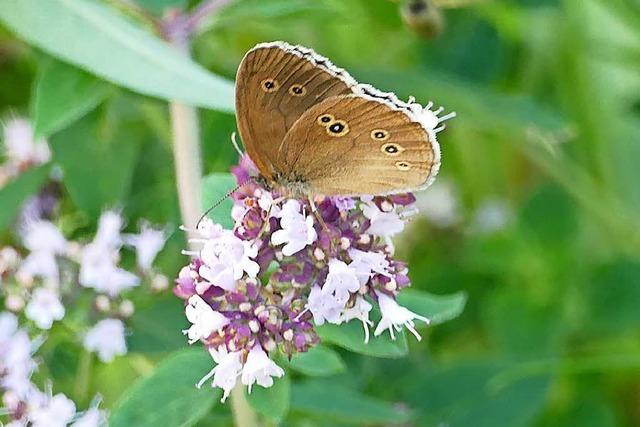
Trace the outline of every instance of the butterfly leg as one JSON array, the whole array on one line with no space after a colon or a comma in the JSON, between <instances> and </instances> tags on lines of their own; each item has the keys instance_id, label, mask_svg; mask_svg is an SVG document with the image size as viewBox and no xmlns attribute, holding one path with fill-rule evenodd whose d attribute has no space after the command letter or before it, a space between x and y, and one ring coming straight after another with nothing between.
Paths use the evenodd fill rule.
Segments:
<instances>
[{"instance_id":1,"label":"butterfly leg","mask_svg":"<svg viewBox=\"0 0 640 427\"><path fill-rule=\"evenodd\" d=\"M335 250L334 249L334 243L332 235L330 230L319 211L311 195L308 195L308 200L310 204L312 211L325 231L329 237L331 251Z\"/></svg>"},{"instance_id":2,"label":"butterfly leg","mask_svg":"<svg viewBox=\"0 0 640 427\"><path fill-rule=\"evenodd\" d=\"M273 205L271 205L268 210L267 213L266 218L263 223L260 229L258 234L255 239L254 242L255 243L262 238L263 235L266 231L267 227L269 227L271 214L272 209Z\"/></svg>"}]
</instances>

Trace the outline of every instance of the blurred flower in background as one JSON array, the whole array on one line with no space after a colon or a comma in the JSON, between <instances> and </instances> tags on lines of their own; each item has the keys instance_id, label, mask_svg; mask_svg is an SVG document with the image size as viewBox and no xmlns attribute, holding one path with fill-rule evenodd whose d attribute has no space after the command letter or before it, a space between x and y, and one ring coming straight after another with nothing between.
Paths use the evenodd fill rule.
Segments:
<instances>
[{"instance_id":1,"label":"blurred flower in background","mask_svg":"<svg viewBox=\"0 0 640 427\"><path fill-rule=\"evenodd\" d=\"M0 313L0 391L5 412L15 425L27 425L47 427L72 425L94 427L104 425L105 413L94 406L81 414L76 414L76 404L61 393L51 396L30 381L39 364L33 356L48 337L45 333L63 320L68 311L75 312L76 306L65 307L66 302L75 301L89 289L93 295L96 311L85 320L96 324L86 324L87 331L77 337L87 351L95 353L102 362L109 363L116 357L127 353L125 338L125 320L133 315L135 308L133 302L125 296L142 283L147 283L150 290L157 292L159 282L168 281L155 271L153 265L156 255L162 250L166 237L166 231L153 228L148 222L143 222L139 234L122 235L124 220L118 211L105 211L100 218L97 232L90 243L66 239L58 226L53 221L23 216L24 222L19 226L22 247L6 246L0 249L0 294L4 299L6 311ZM132 272L120 266L121 250L126 241L134 249L138 270ZM35 334L32 340L28 334Z\"/></svg>"},{"instance_id":2,"label":"blurred flower in background","mask_svg":"<svg viewBox=\"0 0 640 427\"><path fill-rule=\"evenodd\" d=\"M487 235L499 232L505 229L513 219L514 213L506 200L494 198L491 198L486 200L477 207L474 213L472 221L470 225L470 231L483 235Z\"/></svg>"},{"instance_id":3,"label":"blurred flower in background","mask_svg":"<svg viewBox=\"0 0 640 427\"><path fill-rule=\"evenodd\" d=\"M30 122L23 118L11 118L2 125L3 143L3 149L1 152L0 159L4 158L4 162L0 166L0 189L12 178L18 175L31 167L40 165L49 161L51 157L51 153L48 145L45 139L35 137L33 128Z\"/></svg>"},{"instance_id":4,"label":"blurred flower in background","mask_svg":"<svg viewBox=\"0 0 640 427\"><path fill-rule=\"evenodd\" d=\"M459 223L462 219L460 201L458 191L454 182L441 179L435 182L429 187L429 191L419 192L416 197L416 204L421 214L431 223L437 227L444 228L451 227Z\"/></svg>"}]
</instances>

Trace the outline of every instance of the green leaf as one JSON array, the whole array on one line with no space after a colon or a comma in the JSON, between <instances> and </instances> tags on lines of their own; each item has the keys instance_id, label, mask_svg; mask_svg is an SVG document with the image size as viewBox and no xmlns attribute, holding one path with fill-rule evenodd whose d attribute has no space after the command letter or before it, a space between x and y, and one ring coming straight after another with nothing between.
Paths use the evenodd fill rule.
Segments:
<instances>
[{"instance_id":1,"label":"green leaf","mask_svg":"<svg viewBox=\"0 0 640 427\"><path fill-rule=\"evenodd\" d=\"M309 351L297 355L288 363L291 368L306 375L313 376L328 376L338 374L345 371L346 366L337 352L326 347L320 345L311 348Z\"/></svg>"},{"instance_id":2,"label":"green leaf","mask_svg":"<svg viewBox=\"0 0 640 427\"><path fill-rule=\"evenodd\" d=\"M544 185L536 190L523 206L519 215L519 220L524 232L532 237L542 245L547 252L559 246L562 247L573 242L578 225L576 204L560 186L554 185Z\"/></svg>"},{"instance_id":3,"label":"green leaf","mask_svg":"<svg viewBox=\"0 0 640 427\"><path fill-rule=\"evenodd\" d=\"M597 336L620 334L626 331L632 331L636 329L640 321L640 313L638 309L640 302L640 263L635 260L622 258L598 267L584 288L588 310L584 327L586 331Z\"/></svg>"},{"instance_id":4,"label":"green leaf","mask_svg":"<svg viewBox=\"0 0 640 427\"><path fill-rule=\"evenodd\" d=\"M504 369L515 365L505 365L494 362L472 361L419 372L405 384L405 394L409 403L421 412L420 417L424 425L440 425L445 423L453 427L474 426L482 427L497 426L528 426L543 407L551 379L545 375L523 378L516 381L505 383L500 387L491 387L492 379Z\"/></svg>"},{"instance_id":5,"label":"green leaf","mask_svg":"<svg viewBox=\"0 0 640 427\"><path fill-rule=\"evenodd\" d=\"M272 387L266 388L256 385L252 386L252 391L247 397L249 403L258 413L274 422L280 422L286 415L289 410L290 404L290 400L291 386L289 376L286 375L280 378L274 378L274 383Z\"/></svg>"},{"instance_id":6,"label":"green leaf","mask_svg":"<svg viewBox=\"0 0 640 427\"><path fill-rule=\"evenodd\" d=\"M199 379L211 369L213 363L207 352L201 348L185 350L175 353L157 366L151 375L138 381L126 392L113 411L109 421L111 427L145 426L154 427L159 425L170 426L187 426L192 425L207 414L219 397L219 391L206 387L198 390L195 385Z\"/></svg>"},{"instance_id":7,"label":"green leaf","mask_svg":"<svg viewBox=\"0 0 640 427\"><path fill-rule=\"evenodd\" d=\"M351 351L358 353L376 357L397 358L405 356L408 352L407 343L404 331L396 334L396 340L392 340L387 333L381 335L377 337L372 336L367 344L364 341L364 331L361 323L357 320L353 320L339 325L329 324L325 324L316 328L319 336L325 342L332 343Z\"/></svg>"},{"instance_id":8,"label":"green leaf","mask_svg":"<svg viewBox=\"0 0 640 427\"><path fill-rule=\"evenodd\" d=\"M434 295L424 292L412 289L405 289L398 294L397 302L410 310L427 318L430 319L432 325L441 323L458 317L463 311L466 301L466 295L462 292L449 295Z\"/></svg>"},{"instance_id":9,"label":"green leaf","mask_svg":"<svg viewBox=\"0 0 640 427\"><path fill-rule=\"evenodd\" d=\"M62 62L53 60L44 67L36 83L32 109L33 113L34 126L36 135L42 135L49 136L72 123L96 107L105 97L110 89L109 85L90 74Z\"/></svg>"},{"instance_id":10,"label":"green leaf","mask_svg":"<svg viewBox=\"0 0 640 427\"><path fill-rule=\"evenodd\" d=\"M232 83L209 72L160 40L139 28L109 7L90 0L0 0L0 21L22 38L61 60L71 63L116 84L140 93L169 100L178 100L192 105L233 112L234 95Z\"/></svg>"},{"instance_id":11,"label":"green leaf","mask_svg":"<svg viewBox=\"0 0 640 427\"><path fill-rule=\"evenodd\" d=\"M410 418L410 414L395 408L390 403L365 396L352 389L337 385L329 385L324 382L309 381L302 384L293 384L291 392L291 410L312 414L345 422L354 423L359 425L370 424L400 423L407 422Z\"/></svg>"},{"instance_id":12,"label":"green leaf","mask_svg":"<svg viewBox=\"0 0 640 427\"><path fill-rule=\"evenodd\" d=\"M202 187L203 212L207 210L216 203L226 197L213 211L210 212L208 216L215 222L220 224L226 228L232 228L234 224L231 214L231 210L233 206L233 201L231 197L227 197L228 192L236 187L236 181L233 175L229 173L213 173L203 178Z\"/></svg>"},{"instance_id":13,"label":"green leaf","mask_svg":"<svg viewBox=\"0 0 640 427\"><path fill-rule=\"evenodd\" d=\"M0 206L3 206L0 210L0 230L4 230L14 219L25 200L39 190L45 183L49 175L50 165L43 165L26 171L0 189Z\"/></svg>"},{"instance_id":14,"label":"green leaf","mask_svg":"<svg viewBox=\"0 0 640 427\"><path fill-rule=\"evenodd\" d=\"M97 217L102 209L116 205L124 201L129 192L135 163L139 155L140 145L132 136L132 132L123 132L119 135L107 135L98 128L98 122L94 116L80 121L68 128L54 135L51 141L51 145L54 155L54 160L62 167L64 174L64 184L77 207L86 212L93 218Z\"/></svg>"},{"instance_id":15,"label":"green leaf","mask_svg":"<svg viewBox=\"0 0 640 427\"><path fill-rule=\"evenodd\" d=\"M162 297L156 297L150 306L137 309L130 322L132 332L128 339L128 346L130 351L148 353L172 351L182 348L186 345L186 338L180 331L182 327L188 327L184 315L184 308L180 301L173 295L167 295Z\"/></svg>"}]
</instances>

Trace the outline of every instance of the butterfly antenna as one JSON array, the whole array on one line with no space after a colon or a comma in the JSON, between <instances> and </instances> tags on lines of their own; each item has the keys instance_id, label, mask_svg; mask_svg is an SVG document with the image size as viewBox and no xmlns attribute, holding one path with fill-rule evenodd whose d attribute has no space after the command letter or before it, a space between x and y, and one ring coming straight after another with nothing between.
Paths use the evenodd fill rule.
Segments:
<instances>
[{"instance_id":1,"label":"butterfly antenna","mask_svg":"<svg viewBox=\"0 0 640 427\"><path fill-rule=\"evenodd\" d=\"M231 136L232 143L239 156L242 157L245 153L241 150L236 138L237 134L236 132L233 132Z\"/></svg>"},{"instance_id":2,"label":"butterfly antenna","mask_svg":"<svg viewBox=\"0 0 640 427\"><path fill-rule=\"evenodd\" d=\"M254 178L249 178L248 180L238 185L233 189L226 193L222 198L217 201L203 213L196 224L196 230L204 218L215 209L228 198L246 185L250 183L255 183Z\"/></svg>"}]
</instances>

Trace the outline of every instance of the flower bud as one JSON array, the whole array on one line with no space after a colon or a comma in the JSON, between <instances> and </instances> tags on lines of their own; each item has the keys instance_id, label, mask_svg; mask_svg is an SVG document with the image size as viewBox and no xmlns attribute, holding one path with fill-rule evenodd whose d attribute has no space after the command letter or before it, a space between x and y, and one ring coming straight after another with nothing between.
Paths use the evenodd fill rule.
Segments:
<instances>
[{"instance_id":1,"label":"flower bud","mask_svg":"<svg viewBox=\"0 0 640 427\"><path fill-rule=\"evenodd\" d=\"M128 300L123 300L120 305L119 310L120 314L124 317L127 318L133 315L134 311L135 311L135 307L132 301Z\"/></svg>"},{"instance_id":2,"label":"flower bud","mask_svg":"<svg viewBox=\"0 0 640 427\"><path fill-rule=\"evenodd\" d=\"M8 246L0 249L0 274L4 271L11 270L15 269L19 265L20 257L18 253L14 248Z\"/></svg>"},{"instance_id":3,"label":"flower bud","mask_svg":"<svg viewBox=\"0 0 640 427\"><path fill-rule=\"evenodd\" d=\"M249 326L250 330L254 333L256 333L260 330L260 326L259 322L254 319L249 322Z\"/></svg>"},{"instance_id":4,"label":"flower bud","mask_svg":"<svg viewBox=\"0 0 640 427\"><path fill-rule=\"evenodd\" d=\"M156 292L160 292L165 290L167 289L169 285L169 281L167 277L161 274L157 274L152 278L151 285L151 289Z\"/></svg>"},{"instance_id":5,"label":"flower bud","mask_svg":"<svg viewBox=\"0 0 640 427\"><path fill-rule=\"evenodd\" d=\"M111 308L111 303L109 298L105 295L98 295L95 299L94 303L97 310L101 312L106 312L110 310Z\"/></svg>"},{"instance_id":6,"label":"flower bud","mask_svg":"<svg viewBox=\"0 0 640 427\"><path fill-rule=\"evenodd\" d=\"M340 239L340 243L341 249L346 250L350 247L351 244L349 239L346 237L341 237Z\"/></svg>"},{"instance_id":7,"label":"flower bud","mask_svg":"<svg viewBox=\"0 0 640 427\"><path fill-rule=\"evenodd\" d=\"M13 312L17 312L21 311L24 307L25 306L25 302L23 298L21 296L13 294L11 294L6 297L5 301L5 305L6 309Z\"/></svg>"}]
</instances>

